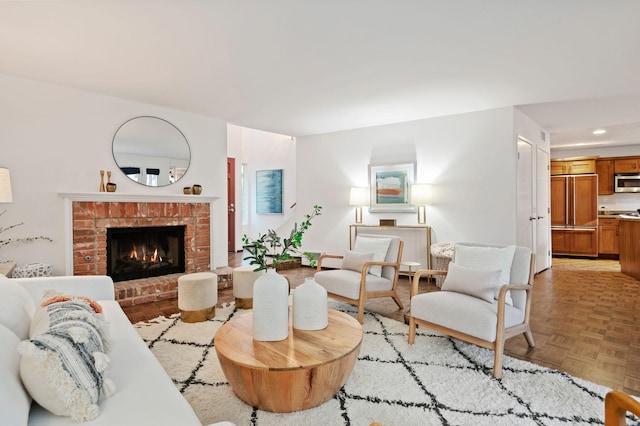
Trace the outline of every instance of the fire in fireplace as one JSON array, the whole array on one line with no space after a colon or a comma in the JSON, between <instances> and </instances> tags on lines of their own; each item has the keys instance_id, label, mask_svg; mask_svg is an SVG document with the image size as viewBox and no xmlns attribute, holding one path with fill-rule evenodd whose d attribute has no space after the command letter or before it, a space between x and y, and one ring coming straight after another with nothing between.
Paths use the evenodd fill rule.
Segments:
<instances>
[{"instance_id":1,"label":"fire in fireplace","mask_svg":"<svg viewBox=\"0 0 640 426\"><path fill-rule=\"evenodd\" d=\"M160 226L162 227L107 228L107 275L111 276L114 281L120 281L185 272L185 261L184 238L185 226Z\"/></svg>"}]
</instances>

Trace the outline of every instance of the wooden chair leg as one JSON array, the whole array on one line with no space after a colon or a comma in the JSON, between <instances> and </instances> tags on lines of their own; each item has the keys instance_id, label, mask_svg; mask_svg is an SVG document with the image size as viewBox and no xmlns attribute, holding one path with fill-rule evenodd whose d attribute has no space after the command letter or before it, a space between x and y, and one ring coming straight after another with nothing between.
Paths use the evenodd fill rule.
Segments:
<instances>
[{"instance_id":1,"label":"wooden chair leg","mask_svg":"<svg viewBox=\"0 0 640 426\"><path fill-rule=\"evenodd\" d=\"M504 347L504 339L500 339L495 342L494 358L493 375L496 379L500 379L502 376L502 366Z\"/></svg>"},{"instance_id":2,"label":"wooden chair leg","mask_svg":"<svg viewBox=\"0 0 640 426\"><path fill-rule=\"evenodd\" d=\"M404 307L403 303L401 301L398 295L397 294L392 296L391 296L398 307L399 309L403 309Z\"/></svg>"},{"instance_id":3,"label":"wooden chair leg","mask_svg":"<svg viewBox=\"0 0 640 426\"><path fill-rule=\"evenodd\" d=\"M530 329L529 329L523 333L526 339L528 344L531 348L535 347L535 343Z\"/></svg>"},{"instance_id":4,"label":"wooden chair leg","mask_svg":"<svg viewBox=\"0 0 640 426\"><path fill-rule=\"evenodd\" d=\"M361 323L359 324L363 324L364 318L364 301L365 300L361 299L358 304L358 309L357 320Z\"/></svg>"},{"instance_id":5,"label":"wooden chair leg","mask_svg":"<svg viewBox=\"0 0 640 426\"><path fill-rule=\"evenodd\" d=\"M416 327L415 319L411 316L409 318L409 326L408 343L410 344L414 344L415 339Z\"/></svg>"}]
</instances>

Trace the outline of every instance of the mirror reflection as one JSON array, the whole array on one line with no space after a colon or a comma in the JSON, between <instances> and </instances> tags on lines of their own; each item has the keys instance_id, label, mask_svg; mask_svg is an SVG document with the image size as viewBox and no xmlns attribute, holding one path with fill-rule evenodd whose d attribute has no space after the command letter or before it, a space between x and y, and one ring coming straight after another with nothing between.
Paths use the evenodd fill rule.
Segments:
<instances>
[{"instance_id":1,"label":"mirror reflection","mask_svg":"<svg viewBox=\"0 0 640 426\"><path fill-rule=\"evenodd\" d=\"M190 163L190 149L186 138L178 128L164 119L148 116L141 116L129 120L120 126L114 136L112 145L115 162L124 174L133 181L148 186L166 186L178 181L186 172Z\"/></svg>"}]
</instances>

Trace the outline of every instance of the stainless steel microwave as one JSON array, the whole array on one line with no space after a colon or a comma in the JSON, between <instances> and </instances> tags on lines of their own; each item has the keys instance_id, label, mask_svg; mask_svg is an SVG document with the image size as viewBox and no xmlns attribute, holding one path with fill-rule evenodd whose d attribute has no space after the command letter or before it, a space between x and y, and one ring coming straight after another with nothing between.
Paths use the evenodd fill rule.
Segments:
<instances>
[{"instance_id":1,"label":"stainless steel microwave","mask_svg":"<svg viewBox=\"0 0 640 426\"><path fill-rule=\"evenodd\" d=\"M615 192L640 192L640 174L616 174L614 177L614 187Z\"/></svg>"}]
</instances>

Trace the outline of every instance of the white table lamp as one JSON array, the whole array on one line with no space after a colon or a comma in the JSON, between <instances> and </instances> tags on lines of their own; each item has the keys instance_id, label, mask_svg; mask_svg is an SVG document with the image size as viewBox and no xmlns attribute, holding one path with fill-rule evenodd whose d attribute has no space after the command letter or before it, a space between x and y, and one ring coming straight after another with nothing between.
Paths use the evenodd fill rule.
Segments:
<instances>
[{"instance_id":1,"label":"white table lamp","mask_svg":"<svg viewBox=\"0 0 640 426\"><path fill-rule=\"evenodd\" d=\"M368 187L355 187L351 188L349 205L356 207L356 223L362 223L362 206L369 205L370 200L369 189Z\"/></svg>"},{"instance_id":2,"label":"white table lamp","mask_svg":"<svg viewBox=\"0 0 640 426\"><path fill-rule=\"evenodd\" d=\"M427 184L415 184L411 186L410 196L411 204L416 205L418 209L418 224L426 224L426 212L425 207L431 200L431 185Z\"/></svg>"},{"instance_id":3,"label":"white table lamp","mask_svg":"<svg viewBox=\"0 0 640 426\"><path fill-rule=\"evenodd\" d=\"M10 173L9 169L5 168L0 168L0 203L9 203L13 202L10 177Z\"/></svg>"}]
</instances>

